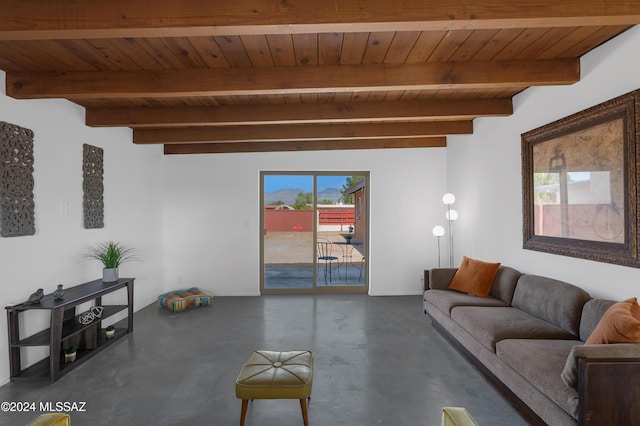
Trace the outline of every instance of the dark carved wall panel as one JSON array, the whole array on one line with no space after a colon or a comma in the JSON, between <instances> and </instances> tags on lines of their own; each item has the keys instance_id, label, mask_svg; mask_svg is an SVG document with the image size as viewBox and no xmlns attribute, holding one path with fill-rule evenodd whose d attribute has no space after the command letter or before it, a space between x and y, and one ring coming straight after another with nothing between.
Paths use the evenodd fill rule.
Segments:
<instances>
[{"instance_id":1,"label":"dark carved wall panel","mask_svg":"<svg viewBox=\"0 0 640 426\"><path fill-rule=\"evenodd\" d=\"M33 168L34 161L33 146L34 131L19 126L4 122L0 122L0 236L9 237L31 235L35 234L35 225L34 212L35 208L33 191L34 187Z\"/></svg>"},{"instance_id":2,"label":"dark carved wall panel","mask_svg":"<svg viewBox=\"0 0 640 426\"><path fill-rule=\"evenodd\" d=\"M104 228L104 207L103 194L104 190L103 181L103 149L86 144L83 144L83 183L84 199L83 203L84 217L84 225L85 229Z\"/></svg>"}]
</instances>

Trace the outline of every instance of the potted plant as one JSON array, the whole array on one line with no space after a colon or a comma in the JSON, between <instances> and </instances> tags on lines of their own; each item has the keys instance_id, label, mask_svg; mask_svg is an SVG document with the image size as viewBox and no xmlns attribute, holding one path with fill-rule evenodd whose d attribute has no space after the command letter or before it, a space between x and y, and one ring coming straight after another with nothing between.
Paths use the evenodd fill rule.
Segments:
<instances>
[{"instance_id":1,"label":"potted plant","mask_svg":"<svg viewBox=\"0 0 640 426\"><path fill-rule=\"evenodd\" d=\"M103 282L114 282L118 280L118 267L123 263L129 261L138 260L133 248L128 248L123 246L118 242L109 241L101 243L94 247L90 247L86 257L101 261L104 267L103 272Z\"/></svg>"},{"instance_id":2,"label":"potted plant","mask_svg":"<svg viewBox=\"0 0 640 426\"><path fill-rule=\"evenodd\" d=\"M115 327L112 325L110 325L106 328L105 332L106 338L109 339L113 338L115 334Z\"/></svg>"},{"instance_id":3,"label":"potted plant","mask_svg":"<svg viewBox=\"0 0 640 426\"><path fill-rule=\"evenodd\" d=\"M65 363L68 362L72 362L76 360L76 350L74 346L71 346L65 349Z\"/></svg>"}]
</instances>

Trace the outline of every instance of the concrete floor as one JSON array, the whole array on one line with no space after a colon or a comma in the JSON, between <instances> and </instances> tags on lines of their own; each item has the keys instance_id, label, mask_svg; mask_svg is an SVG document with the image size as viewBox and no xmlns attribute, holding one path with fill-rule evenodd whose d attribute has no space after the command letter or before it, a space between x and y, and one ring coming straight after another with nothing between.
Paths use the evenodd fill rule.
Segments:
<instances>
[{"instance_id":1,"label":"concrete floor","mask_svg":"<svg viewBox=\"0 0 640 426\"><path fill-rule=\"evenodd\" d=\"M20 381L0 387L0 401L34 402L36 412L18 413L0 412L0 425L24 425L41 413L38 409L40 402L86 402L85 411L72 413L72 426L127 425L238 425L241 404L234 394L235 378L249 354L256 349L310 349L314 355L314 380L309 415L310 425L440 425L442 406L465 406L480 425L513 426L527 424L472 367L432 329L422 312L420 296L374 297L361 295L215 297L211 307L175 314L152 304L135 314L134 333L98 355L52 385L44 381ZM299 402L295 400L261 400L250 403L246 425L281 426L302 424Z\"/></svg>"}]
</instances>

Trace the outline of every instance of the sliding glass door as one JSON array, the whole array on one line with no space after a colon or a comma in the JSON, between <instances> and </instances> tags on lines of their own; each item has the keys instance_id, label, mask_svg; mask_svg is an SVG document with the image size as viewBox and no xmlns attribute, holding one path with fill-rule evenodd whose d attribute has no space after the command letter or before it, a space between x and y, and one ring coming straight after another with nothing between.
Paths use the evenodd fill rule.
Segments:
<instances>
[{"instance_id":1,"label":"sliding glass door","mask_svg":"<svg viewBox=\"0 0 640 426\"><path fill-rule=\"evenodd\" d=\"M367 194L368 172L261 172L261 227L263 231L261 238L261 293L358 292L367 293L368 284L367 263L368 235Z\"/></svg>"},{"instance_id":2,"label":"sliding glass door","mask_svg":"<svg viewBox=\"0 0 640 426\"><path fill-rule=\"evenodd\" d=\"M307 175L273 175L269 174L263 176L262 227L263 231L262 256L264 266L263 271L263 281L265 289L308 289L313 288L314 278L314 256L313 201L313 176Z\"/></svg>"}]
</instances>

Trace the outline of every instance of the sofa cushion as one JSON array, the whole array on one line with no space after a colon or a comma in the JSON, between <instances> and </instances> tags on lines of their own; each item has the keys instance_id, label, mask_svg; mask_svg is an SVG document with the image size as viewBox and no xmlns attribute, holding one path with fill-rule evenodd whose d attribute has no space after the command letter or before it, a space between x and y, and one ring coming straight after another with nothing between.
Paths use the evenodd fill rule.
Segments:
<instances>
[{"instance_id":1,"label":"sofa cushion","mask_svg":"<svg viewBox=\"0 0 640 426\"><path fill-rule=\"evenodd\" d=\"M507 307L508 305L501 300L492 297L482 298L449 290L427 290L424 295L424 300L433 305L441 311L449 316L453 308L457 306L484 306Z\"/></svg>"},{"instance_id":2,"label":"sofa cushion","mask_svg":"<svg viewBox=\"0 0 640 426\"><path fill-rule=\"evenodd\" d=\"M518 280L522 273L510 267L500 266L498 269L489 293L490 296L501 300L510 305L513 297Z\"/></svg>"},{"instance_id":3,"label":"sofa cushion","mask_svg":"<svg viewBox=\"0 0 640 426\"><path fill-rule=\"evenodd\" d=\"M499 358L516 371L568 413L577 419L578 403L578 394L576 390L565 386L560 376L568 355L576 344L576 340L519 339L506 339L496 343L496 353Z\"/></svg>"},{"instance_id":4,"label":"sofa cushion","mask_svg":"<svg viewBox=\"0 0 640 426\"><path fill-rule=\"evenodd\" d=\"M640 343L640 308L636 298L631 298L624 301L616 303L607 310L590 336L585 343L590 344L625 343Z\"/></svg>"},{"instance_id":5,"label":"sofa cushion","mask_svg":"<svg viewBox=\"0 0 640 426\"><path fill-rule=\"evenodd\" d=\"M587 340L600 321L605 312L616 302L610 300L600 299L592 299L584 304L580 325L580 340L585 341Z\"/></svg>"},{"instance_id":6,"label":"sofa cushion","mask_svg":"<svg viewBox=\"0 0 640 426\"><path fill-rule=\"evenodd\" d=\"M578 359L575 355L575 348L582 345L575 345L571 350L565 362L565 364L561 373L561 379L565 385L571 388L577 389L578 383Z\"/></svg>"},{"instance_id":7,"label":"sofa cushion","mask_svg":"<svg viewBox=\"0 0 640 426\"><path fill-rule=\"evenodd\" d=\"M545 277L525 274L519 278L511 305L519 309L562 328L575 336L579 336L579 327L583 306L591 298L587 292L571 284Z\"/></svg>"},{"instance_id":8,"label":"sofa cushion","mask_svg":"<svg viewBox=\"0 0 640 426\"><path fill-rule=\"evenodd\" d=\"M490 290L489 295L493 297L501 300L510 305L512 301L513 296L518 280L522 273L512 268L504 266L500 266L497 271ZM425 288L443 290L447 289L458 268L431 268L427 276L428 284Z\"/></svg>"},{"instance_id":9,"label":"sofa cushion","mask_svg":"<svg viewBox=\"0 0 640 426\"><path fill-rule=\"evenodd\" d=\"M454 290L481 297L487 297L497 271L501 263L491 263L469 258L464 256L461 263L448 288Z\"/></svg>"},{"instance_id":10,"label":"sofa cushion","mask_svg":"<svg viewBox=\"0 0 640 426\"><path fill-rule=\"evenodd\" d=\"M506 339L575 339L573 335L562 328L513 307L483 307L459 306L452 309L451 318L479 341L484 346L495 353L496 342Z\"/></svg>"}]
</instances>

